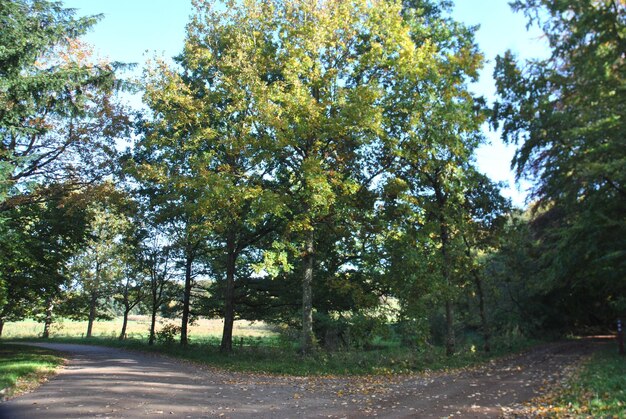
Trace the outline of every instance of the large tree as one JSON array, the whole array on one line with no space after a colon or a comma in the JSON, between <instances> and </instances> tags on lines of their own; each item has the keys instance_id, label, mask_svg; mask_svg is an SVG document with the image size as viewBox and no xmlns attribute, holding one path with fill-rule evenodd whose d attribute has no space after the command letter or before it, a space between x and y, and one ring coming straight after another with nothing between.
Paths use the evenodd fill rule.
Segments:
<instances>
[{"instance_id":1,"label":"large tree","mask_svg":"<svg viewBox=\"0 0 626 419\"><path fill-rule=\"evenodd\" d=\"M78 39L102 17L74 18L74 10L62 8L60 3L41 0L17 0L0 3L0 168L0 210L5 210L21 203L43 197L32 185L38 183L51 183L63 181L65 185L75 185L94 180L110 172L115 139L126 133L128 119L123 108L115 98L116 89L119 85L114 72L117 65L94 59L86 46Z\"/></svg>"},{"instance_id":2,"label":"large tree","mask_svg":"<svg viewBox=\"0 0 626 419\"><path fill-rule=\"evenodd\" d=\"M350 205L351 197L370 181L376 173L366 170L367 162L381 136L381 97L385 95L394 73L417 71L422 51L416 51L403 22L398 5L381 1L374 4L366 2L245 1L229 3L225 11L212 8L209 2L199 2L198 15L190 24L189 41L179 60L183 70L180 75L164 68L150 92L149 102L157 112L158 138L168 144L160 153L170 148L187 151L185 167L199 191L211 235L206 238L225 248L226 263L225 314L228 323L232 322L231 306L234 272L238 255L274 225L271 213L287 220L286 241L297 243L301 254L303 349L306 353L313 345L311 284L313 279L315 242L319 225L330 219L339 205ZM275 197L281 193L288 201L285 205Z\"/></svg>"},{"instance_id":3,"label":"large tree","mask_svg":"<svg viewBox=\"0 0 626 419\"><path fill-rule=\"evenodd\" d=\"M256 61L241 46L241 32L245 26L235 25L208 5L200 2L197 6L197 12L189 26L185 50L175 59L180 66L180 73L160 61L148 74L145 98L153 113L153 118L144 124L145 137L139 142L135 156L135 171L155 209L157 222L172 226L168 231L180 226L186 234L174 233L174 244L184 248L185 268L185 286L182 341L186 342L186 324L190 305L192 264L202 266L199 270L226 286L218 288L222 295L222 314L225 320L221 349L227 352L232 350L232 330L236 314L235 303L236 280L240 275L240 256L269 232L282 205L275 192L265 186L272 182L267 179L272 148L267 135L257 129L253 99L247 93L263 82L255 70ZM245 24L245 16L240 16L241 25Z\"/></svg>"},{"instance_id":4,"label":"large tree","mask_svg":"<svg viewBox=\"0 0 626 419\"><path fill-rule=\"evenodd\" d=\"M258 28L268 28L270 34L258 48L264 61L267 88L257 92L261 123L280 147L275 157L277 163L275 175L288 199L289 217L284 237L296 248L299 256L295 266L301 277L302 291L302 327L301 348L304 353L313 350L313 294L314 270L322 261L316 257L324 224L333 222L336 216L358 205L360 192L371 187L371 183L381 171L380 150L386 140L383 118L384 102L396 77L416 77L420 70L426 51L413 43L401 14L401 6L395 2L375 1L338 2L274 1L270 2L248 2Z\"/></svg>"},{"instance_id":5,"label":"large tree","mask_svg":"<svg viewBox=\"0 0 626 419\"><path fill-rule=\"evenodd\" d=\"M466 217L465 196L471 185L469 174L473 172L472 154L482 138L478 130L485 118L480 102L469 93L467 83L475 79L483 60L473 39L474 28L469 28L449 18L446 13L446 3L416 2L406 1L403 15L409 24L412 41L423 50L422 64L416 77L399 78L394 82L385 113L391 135L388 151L395 161L384 184L383 192L394 233L390 237L390 250L397 251L399 246L415 246L419 249L407 249L407 254L416 259L412 262L390 254L390 268L413 271L403 278L409 283L399 287L404 296L420 294L414 301L421 301L428 292L445 306L447 354L453 354L455 347L454 324L454 304L460 288L464 283L462 229L463 221Z\"/></svg>"},{"instance_id":6,"label":"large tree","mask_svg":"<svg viewBox=\"0 0 626 419\"><path fill-rule=\"evenodd\" d=\"M85 199L88 193L80 194L74 193L60 185L37 192L46 198L46 202L23 205L4 212L6 219L0 225L0 313L0 336L4 322L20 320L27 316L44 317L47 331L52 317L52 307L60 297L62 286L69 281L66 267L71 258L84 242L88 221Z\"/></svg>"},{"instance_id":7,"label":"large tree","mask_svg":"<svg viewBox=\"0 0 626 419\"><path fill-rule=\"evenodd\" d=\"M107 317L111 307L116 286L126 283L125 261L131 251L132 223L128 213L132 208L125 196L110 188L110 194L106 195L101 200L90 203L88 208L89 216L89 225L87 231L87 237L79 252L73 257L69 269L73 279L72 287L74 292L74 312L70 314L76 318L86 318L88 322L86 333L86 337L92 337L94 321L102 317Z\"/></svg>"},{"instance_id":8,"label":"large tree","mask_svg":"<svg viewBox=\"0 0 626 419\"><path fill-rule=\"evenodd\" d=\"M142 122L143 135L135 146L132 157L126 170L135 177L139 186L138 192L144 202L144 208L150 208L149 216L153 227L164 233L170 243L171 255L176 258L177 271L183 278L183 294L181 299L182 313L180 343L185 346L188 342L188 328L192 295L196 276L201 270L198 266L198 259L206 252L209 234L207 214L211 214L210 200L206 199L207 189L196 175L193 165L193 159L197 149L186 126L193 115L185 105L186 99L184 85L175 73L166 67L164 63L149 71L146 81L145 101L155 114L151 120Z\"/></svg>"},{"instance_id":9,"label":"large tree","mask_svg":"<svg viewBox=\"0 0 626 419\"><path fill-rule=\"evenodd\" d=\"M37 289L41 281L53 285L28 297L28 306L38 306L37 297L46 294L46 323L48 327L60 280L59 265L65 251L58 251L59 258L47 255L38 261L39 269L49 274L28 279L34 266L30 255L63 245L64 240L74 235L79 224L66 226L65 233L59 232L59 238L49 237L50 242L31 242L23 236L29 234L44 241L44 236L29 229L44 220L37 216L31 219L33 224L24 223L24 213L34 214L34 209L47 216L53 212L49 205L63 205L58 198L59 194L72 195L71 191L83 189L68 200L90 193L85 187L112 172L115 164L115 140L126 134L128 126L127 114L115 96L120 83L114 74L118 65L96 60L79 38L99 20L100 16L75 18L73 10L63 8L61 3L42 0L0 1L0 225L0 240L10 246L5 246L1 283L13 288L10 294L13 300L24 291ZM16 283L11 283L17 278L22 278Z\"/></svg>"},{"instance_id":10,"label":"large tree","mask_svg":"<svg viewBox=\"0 0 626 419\"><path fill-rule=\"evenodd\" d=\"M534 182L533 196L537 201L536 207L545 221L541 239L546 250L541 263L545 268L544 277L559 297L553 302L569 320L570 324L607 324L617 311L626 309L623 298L626 269L626 251L623 238L626 233L626 123L626 70L624 54L626 47L626 6L623 1L608 0L590 1L578 0L568 1L520 0L512 3L513 8L526 14L531 24L538 24L544 32L552 53L547 59L529 61L523 67L510 52L498 58L495 73L499 97L495 106L494 123L501 123L503 139L519 146L513 162L520 177L527 177ZM590 318L579 310L581 300L594 307L595 318Z\"/></svg>"}]
</instances>

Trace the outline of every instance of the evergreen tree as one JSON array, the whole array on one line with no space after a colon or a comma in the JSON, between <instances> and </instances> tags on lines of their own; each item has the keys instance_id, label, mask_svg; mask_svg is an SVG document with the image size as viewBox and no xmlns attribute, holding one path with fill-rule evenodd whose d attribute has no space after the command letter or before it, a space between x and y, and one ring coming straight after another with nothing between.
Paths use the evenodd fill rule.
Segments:
<instances>
[{"instance_id":1,"label":"evergreen tree","mask_svg":"<svg viewBox=\"0 0 626 419\"><path fill-rule=\"evenodd\" d=\"M519 145L514 162L519 177L526 177L534 182L533 196L537 201L536 208L545 222L546 228L540 236L545 250L539 263L544 267L544 277L554 292L554 303L570 325L608 325L617 314L625 310L626 251L623 238L626 232L626 143L625 104L626 92L624 53L626 49L626 7L623 2L607 0L590 2L582 0L553 2L540 0L514 1L513 8L526 14L530 24L538 24L544 31L552 52L548 59L531 61L522 67L510 52L498 57L495 74L499 97L494 109L494 124L502 124L504 140ZM594 315L589 317L579 309L581 303L593 308Z\"/></svg>"}]
</instances>

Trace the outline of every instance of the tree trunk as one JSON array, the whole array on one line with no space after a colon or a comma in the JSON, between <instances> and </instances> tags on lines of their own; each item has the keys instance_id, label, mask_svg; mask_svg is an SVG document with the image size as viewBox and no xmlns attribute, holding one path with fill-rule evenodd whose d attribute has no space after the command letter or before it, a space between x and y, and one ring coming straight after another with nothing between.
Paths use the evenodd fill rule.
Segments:
<instances>
[{"instance_id":1,"label":"tree trunk","mask_svg":"<svg viewBox=\"0 0 626 419\"><path fill-rule=\"evenodd\" d=\"M88 321L88 325L86 337L89 338L92 336L93 325L96 315L97 304L99 283L100 277L100 264L96 258L95 275L93 287L91 292L90 307Z\"/></svg>"},{"instance_id":2,"label":"tree trunk","mask_svg":"<svg viewBox=\"0 0 626 419\"><path fill-rule=\"evenodd\" d=\"M452 356L455 351L455 338L454 327L453 306L452 302L449 298L446 302L446 349L446 356Z\"/></svg>"},{"instance_id":3,"label":"tree trunk","mask_svg":"<svg viewBox=\"0 0 626 419\"><path fill-rule=\"evenodd\" d=\"M442 265L441 269L443 278L448 289L448 293L452 292L451 291L452 284L450 276L450 260L448 251L449 237L448 227L445 221L445 217L441 214L440 219L441 253L442 257ZM449 295L446 298L445 308L446 324L446 356L452 356L455 351L455 338L454 323L453 302L451 296Z\"/></svg>"},{"instance_id":4,"label":"tree trunk","mask_svg":"<svg viewBox=\"0 0 626 419\"><path fill-rule=\"evenodd\" d=\"M88 320L88 324L86 336L88 338L92 337L93 324L96 316L97 293L94 289L91 294L90 304L90 308Z\"/></svg>"},{"instance_id":5,"label":"tree trunk","mask_svg":"<svg viewBox=\"0 0 626 419\"><path fill-rule=\"evenodd\" d=\"M302 325L301 348L302 354L307 354L313 351L314 347L313 322L312 313L312 289L313 273L314 251L314 233L312 229L307 235L305 246L306 246L304 258L304 273L302 285Z\"/></svg>"},{"instance_id":6,"label":"tree trunk","mask_svg":"<svg viewBox=\"0 0 626 419\"><path fill-rule=\"evenodd\" d=\"M130 311L130 308L127 307L124 311L123 322L121 332L118 339L120 340L124 340L126 337L126 332L128 320L128 316Z\"/></svg>"},{"instance_id":7,"label":"tree trunk","mask_svg":"<svg viewBox=\"0 0 626 419\"><path fill-rule=\"evenodd\" d=\"M192 284L192 272L193 258L190 252L188 250L185 263L185 283L184 288L183 307L181 327L181 331L180 344L184 346L188 344L188 327L190 307L190 299Z\"/></svg>"},{"instance_id":8,"label":"tree trunk","mask_svg":"<svg viewBox=\"0 0 626 419\"><path fill-rule=\"evenodd\" d=\"M155 341L156 316L159 306L161 302L162 292L162 285L159 289L159 278L156 272L156 267L151 273L151 321L150 326L149 339L148 344L153 345Z\"/></svg>"},{"instance_id":9,"label":"tree trunk","mask_svg":"<svg viewBox=\"0 0 626 419\"><path fill-rule=\"evenodd\" d=\"M454 324L452 290L451 270L451 263L448 246L450 239L448 224L445 213L447 201L447 197L442 189L436 174L432 181L433 188L437 203L439 212L438 217L439 221L441 248L441 271L444 282L447 288L447 293L445 305L446 329L446 356L453 356L455 349L455 341Z\"/></svg>"},{"instance_id":10,"label":"tree trunk","mask_svg":"<svg viewBox=\"0 0 626 419\"><path fill-rule=\"evenodd\" d=\"M232 343L234 319L235 312L234 308L235 286L235 277L237 256L234 238L230 237L227 241L226 281L226 286L224 298L224 325L220 351L226 353L232 352Z\"/></svg>"},{"instance_id":11,"label":"tree trunk","mask_svg":"<svg viewBox=\"0 0 626 419\"><path fill-rule=\"evenodd\" d=\"M46 309L44 323L44 330L42 334L42 338L46 339L49 338L50 330L50 329L52 322L53 303L52 298L48 297L46 301Z\"/></svg>"},{"instance_id":12,"label":"tree trunk","mask_svg":"<svg viewBox=\"0 0 626 419\"><path fill-rule=\"evenodd\" d=\"M474 271L473 273L478 297L479 299L479 311L481 322L481 326L484 342L484 351L488 353L490 352L490 336L491 338L490 330L486 315L485 306L484 294L482 285L482 281L479 275Z\"/></svg>"},{"instance_id":13,"label":"tree trunk","mask_svg":"<svg viewBox=\"0 0 626 419\"><path fill-rule=\"evenodd\" d=\"M156 304L153 303L151 317L150 332L148 344L153 346L155 339L155 328L156 320L157 308Z\"/></svg>"},{"instance_id":14,"label":"tree trunk","mask_svg":"<svg viewBox=\"0 0 626 419\"><path fill-rule=\"evenodd\" d=\"M0 319L0 337L2 337L2 335L4 324L4 319Z\"/></svg>"},{"instance_id":15,"label":"tree trunk","mask_svg":"<svg viewBox=\"0 0 626 419\"><path fill-rule=\"evenodd\" d=\"M471 271L479 301L479 314L481 321L481 330L483 335L484 343L483 349L486 353L490 353L490 339L491 335L485 308L485 301L483 287L481 276L475 266ZM465 253L469 260L471 257L471 247L466 237L463 236L464 243L466 248Z\"/></svg>"}]
</instances>

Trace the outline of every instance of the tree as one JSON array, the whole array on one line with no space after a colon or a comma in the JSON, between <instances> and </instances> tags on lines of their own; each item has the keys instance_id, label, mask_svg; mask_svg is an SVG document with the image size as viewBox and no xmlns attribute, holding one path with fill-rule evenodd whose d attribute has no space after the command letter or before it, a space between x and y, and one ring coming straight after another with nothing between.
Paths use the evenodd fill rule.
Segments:
<instances>
[{"instance_id":1,"label":"tree","mask_svg":"<svg viewBox=\"0 0 626 419\"><path fill-rule=\"evenodd\" d=\"M144 234L136 218L131 221L133 226L128 228L123 239L123 248L120 256L123 266L122 271L115 284L113 290L113 300L122 306L123 314L123 320L119 340L126 339L126 331L130 312L145 299L147 284L146 278L147 270L142 258L140 243Z\"/></svg>"},{"instance_id":2,"label":"tree","mask_svg":"<svg viewBox=\"0 0 626 419\"><path fill-rule=\"evenodd\" d=\"M142 257L143 263L146 267L148 274L149 299L147 305L149 306L151 322L150 323L148 344L153 346L156 336L156 317L158 312L162 305L168 301L169 293L169 286L172 274L171 257L171 249L166 245L162 236L156 229L152 229L145 241L142 247L143 254Z\"/></svg>"},{"instance_id":3,"label":"tree","mask_svg":"<svg viewBox=\"0 0 626 419\"><path fill-rule=\"evenodd\" d=\"M102 202L94 202L89 206L90 218L88 237L80 251L71 262L71 270L74 282L74 287L77 292L74 301L76 303L74 317L86 317L88 321L86 337L92 337L93 325L94 321L106 313L100 313L101 309L111 302L115 284L124 277L124 255L128 250L126 240L130 233L131 223L122 210L121 202L114 201L118 196L112 195Z\"/></svg>"},{"instance_id":4,"label":"tree","mask_svg":"<svg viewBox=\"0 0 626 419\"><path fill-rule=\"evenodd\" d=\"M172 254L176 256L184 282L182 299L181 346L188 343L188 328L192 290L195 278L199 270L196 266L199 256L206 252L208 238L206 210L210 211L210 205L204 205L212 201L203 197L206 189L196 176L191 165L195 147L193 143L189 142L190 134L184 127L188 121L187 116L192 114L178 111L184 106L184 97L171 93L183 88L182 83L178 83L175 73L168 69L163 62L157 69L148 73L145 100L154 111L157 118L140 122L143 135L136 145L132 156L127 159L126 171L138 181L139 187L138 192L151 210L152 225L167 234ZM165 97L160 95L167 92Z\"/></svg>"},{"instance_id":5,"label":"tree","mask_svg":"<svg viewBox=\"0 0 626 419\"><path fill-rule=\"evenodd\" d=\"M238 16L249 16L247 26L253 29L243 32L239 48L260 65L256 75L266 82L252 92L260 131L266 133L280 148L274 154L274 176L288 200L287 226L283 240L290 246L295 243L299 255L298 268L302 286L302 325L301 348L304 354L314 349L312 288L320 229L346 206L354 205L358 191L369 186L380 170L374 157L384 137L382 121L382 98L386 96L393 79L398 73L412 73L420 65L421 56L409 37L397 4L380 1L370 3L365 1L347 2L328 1L322 2L287 1L258 2L250 0L231 15L236 23Z\"/></svg>"},{"instance_id":6,"label":"tree","mask_svg":"<svg viewBox=\"0 0 626 419\"><path fill-rule=\"evenodd\" d=\"M151 197L159 213L157 219L164 223L172 223L179 219L190 234L173 243L185 247L185 294L183 306L183 326L181 341L186 342L186 324L190 305L191 283L191 262L211 261L225 269L221 271L213 270L216 279L227 283L223 293L225 322L221 349L226 352L232 351L232 330L235 317L235 284L239 256L271 229L272 215L279 211L280 203L275 194L264 189L265 164L267 160L260 153L268 154L269 150L259 146L266 139L253 131L254 121L248 113L249 102L238 94L249 80L236 78L232 73L233 59L244 68L246 62L231 54L235 49L226 29L213 21L213 26L203 23L202 9L199 5L197 16L189 27L188 41L185 50L177 60L183 69L183 74L176 74L162 62L148 80L146 98L157 118L145 124L147 136L138 144L136 172L146 186L150 183ZM172 204L181 201L186 203L173 208ZM210 24L210 13L205 18Z\"/></svg>"},{"instance_id":7,"label":"tree","mask_svg":"<svg viewBox=\"0 0 626 419\"><path fill-rule=\"evenodd\" d=\"M310 351L312 343L312 302L311 287L313 263L314 224L322 222L333 202L340 202L332 195L353 194L359 186L352 179L358 175L358 150L374 137L377 111L367 111L384 89L381 82L384 60L406 48L393 45L402 45L402 30L397 34L387 35L380 19L401 25L401 19L391 6L381 3L380 8L331 2L315 6L301 2L250 2L240 4L232 2L224 13L211 10L208 3L200 3L204 11L191 25L190 40L181 61L187 72L178 78L167 72L161 86L176 86L183 94L153 103L166 106L159 114L172 113L163 122L182 127L174 134L197 141L191 147L201 154L193 162L204 184L218 189L205 188L201 193L212 205L215 212L207 217L213 227L214 238L226 247L226 325L232 324L232 300L234 271L238 254L269 230L272 220L262 215L280 210L281 206L275 192L261 186L265 183L278 182L282 184L280 192L290 194L290 231L296 233L304 254L303 285L303 350ZM366 31L370 29L389 39L383 44L359 38L359 30ZM228 351L228 329L225 325L224 349ZM358 19L366 19L368 28L359 28ZM316 31L328 34L318 38Z\"/></svg>"},{"instance_id":8,"label":"tree","mask_svg":"<svg viewBox=\"0 0 626 419\"><path fill-rule=\"evenodd\" d=\"M86 46L77 39L101 18L97 16L76 19L71 9L63 9L60 4L41 0L3 1L0 5L0 19L3 28L0 37L0 195L0 212L22 203L43 198L38 189L29 188L34 184L62 182L67 186L78 185L100 178L111 171L112 158L115 154L114 141L128 131L128 118L123 108L113 97L119 84L113 71L120 65L103 62L94 63Z\"/></svg>"},{"instance_id":9,"label":"tree","mask_svg":"<svg viewBox=\"0 0 626 419\"><path fill-rule=\"evenodd\" d=\"M191 140L189 168L201 190L207 233L207 242L214 251L204 256L214 279L225 284L218 289L223 302L224 329L222 336L221 351L228 352L232 350L232 333L236 312L236 282L244 279L241 274L250 263L246 253L273 229L283 205L278 195L270 186L273 182L269 177L272 166L271 160L273 148L269 136L258 124L256 97L252 94L264 88L267 69L260 66L258 58L254 55L263 53L249 48L246 32L254 29L248 15L237 14L232 3L228 12L218 12L206 2L198 2L195 15L189 25L185 49L177 59L182 71L177 76L162 69L161 73L168 82L165 89L159 91L151 89L151 102L156 110L166 107L169 112L163 122L185 119L187 124L171 135L185 135ZM163 94L176 98L176 108L172 100L162 100ZM267 37L268 33L256 33L257 38ZM177 93L167 88L179 86ZM161 141L171 141L168 137Z\"/></svg>"},{"instance_id":10,"label":"tree","mask_svg":"<svg viewBox=\"0 0 626 419\"><path fill-rule=\"evenodd\" d=\"M467 217L462 229L462 237L464 244L468 270L475 287L475 291L478 301L480 324L480 329L483 335L485 353L491 351L490 339L492 334L488 319L486 305L485 272L490 256L499 250L507 217L510 213L510 204L500 193L499 185L494 183L486 176L478 172L470 173L468 180L468 189L466 193L465 202Z\"/></svg>"},{"instance_id":11,"label":"tree","mask_svg":"<svg viewBox=\"0 0 626 419\"><path fill-rule=\"evenodd\" d=\"M55 301L59 299L62 287L69 280L66 268L68 262L78 250L84 241L88 222L85 197L88 193L76 193L60 184L36 192L40 195L46 197L45 202L25 204L3 212L6 218L0 225L0 235L4 238L0 242L0 287L7 297L0 299L0 333L5 320L19 320L27 316L44 317L44 336L47 335L52 319L52 307Z\"/></svg>"},{"instance_id":12,"label":"tree","mask_svg":"<svg viewBox=\"0 0 626 419\"><path fill-rule=\"evenodd\" d=\"M626 164L624 109L625 71L623 51L626 47L624 28L625 6L623 2L609 0L556 2L530 0L513 2L514 10L522 11L528 16L530 24L540 24L552 51L550 57L544 60L534 60L521 67L510 52L498 57L495 73L499 98L494 107L494 125L502 124L502 135L505 140L519 146L513 163L519 177L526 177L534 182L533 196L536 200L539 213L548 211L552 216L541 218L552 220L542 237L546 250L543 259L545 278L555 289L567 289L568 299L560 299L559 310L572 316L571 321L580 325L607 324L623 309L618 302L625 291L623 278L626 274L625 253L623 244L626 222L626 178L623 168ZM581 301L599 309L596 319L584 319L578 308ZM613 307L606 312L600 307Z\"/></svg>"},{"instance_id":13,"label":"tree","mask_svg":"<svg viewBox=\"0 0 626 419\"><path fill-rule=\"evenodd\" d=\"M387 152L393 157L394 163L384 184L383 193L387 195L390 214L399 213L405 218L393 222L399 230L390 243L392 250L397 246L410 244L423 248L407 253L417 258L416 265L425 265L415 272L424 272L428 275L409 275L407 279L418 280L412 285L422 292L436 292L445 305L446 329L446 352L450 355L454 352L455 344L453 307L460 288L465 280L461 274L464 257L461 231L465 213L465 192L469 189L468 174L472 172L471 155L481 140L479 128L485 117L480 100L473 97L467 89L467 82L477 77L483 60L473 40L473 28L466 27L445 16L446 4L423 3L405 2L404 15L411 29L412 42L420 48L424 57L416 76L399 78L390 86L394 93L389 95L386 110L390 135L393 139L389 144ZM400 269L406 269L407 264L395 262ZM420 238L402 237L408 234L416 235ZM426 277L431 284L423 284Z\"/></svg>"},{"instance_id":14,"label":"tree","mask_svg":"<svg viewBox=\"0 0 626 419\"><path fill-rule=\"evenodd\" d=\"M14 250L5 252L4 264L6 276L0 283L10 288L13 301L4 306L4 312L10 306L17 307L18 294L25 298L26 306L33 308L44 305L43 313L31 312L44 317L44 335L48 335L54 301L58 298L60 284L66 279L62 266L69 253L68 243L83 223L65 226L65 231L56 231L57 236L49 236L44 232L29 231L28 224L18 224L24 221L23 214L38 208L46 217L53 212L45 201L50 200L50 205L62 205L89 192L89 186L111 172L115 164L115 140L126 134L129 126L126 111L114 97L120 84L114 71L121 66L116 63L96 62L89 50L79 39L101 16L76 19L72 10L62 8L61 4L42 0L18 0L0 2L0 140L0 212L3 225L0 229L0 241L10 243ZM27 231L43 240L53 240L37 243L22 239ZM46 275L28 279L35 268ZM44 221L36 215L29 220L36 225ZM66 196L59 202L59 194ZM49 225L50 231L57 228ZM39 292L30 293L39 287Z\"/></svg>"}]
</instances>

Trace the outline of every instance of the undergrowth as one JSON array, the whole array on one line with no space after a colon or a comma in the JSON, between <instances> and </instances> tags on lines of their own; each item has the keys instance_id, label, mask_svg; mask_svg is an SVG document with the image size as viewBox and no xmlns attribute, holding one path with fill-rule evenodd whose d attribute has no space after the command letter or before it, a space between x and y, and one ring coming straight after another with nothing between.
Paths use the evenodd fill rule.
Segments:
<instances>
[{"instance_id":1,"label":"undergrowth","mask_svg":"<svg viewBox=\"0 0 626 419\"><path fill-rule=\"evenodd\" d=\"M523 341L497 347L489 354L479 351L473 346L461 348L453 357L447 357L442 347L435 346L419 349L413 349L391 344L368 350L344 350L329 352L321 350L304 357L300 355L294 345L279 344L275 339L252 338L239 338L234 341L233 353L224 354L219 351L218 341L206 340L193 342L184 347L176 343L148 345L144 340L130 339L123 340L100 338L53 338L46 340L50 342L92 344L144 351L155 352L228 370L301 376L316 375L355 375L378 374L398 374L418 372L429 370L441 370L468 367L498 356L520 351L536 342Z\"/></svg>"}]
</instances>

